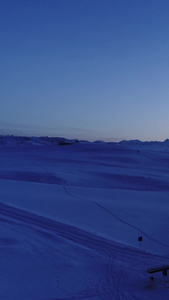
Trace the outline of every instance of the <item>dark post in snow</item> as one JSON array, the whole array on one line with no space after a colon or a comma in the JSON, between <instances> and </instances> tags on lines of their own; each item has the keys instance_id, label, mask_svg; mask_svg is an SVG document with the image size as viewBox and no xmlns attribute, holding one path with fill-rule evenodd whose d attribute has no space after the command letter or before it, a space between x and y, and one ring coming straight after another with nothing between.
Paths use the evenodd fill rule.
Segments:
<instances>
[{"instance_id":1,"label":"dark post in snow","mask_svg":"<svg viewBox=\"0 0 169 300\"><path fill-rule=\"evenodd\" d=\"M164 269L163 272L163 285L165 285L165 278L167 275L167 269Z\"/></svg>"},{"instance_id":2,"label":"dark post in snow","mask_svg":"<svg viewBox=\"0 0 169 300\"><path fill-rule=\"evenodd\" d=\"M142 238L143 240L142 236L139 236L138 239L140 246L140 248L141 250Z\"/></svg>"}]
</instances>

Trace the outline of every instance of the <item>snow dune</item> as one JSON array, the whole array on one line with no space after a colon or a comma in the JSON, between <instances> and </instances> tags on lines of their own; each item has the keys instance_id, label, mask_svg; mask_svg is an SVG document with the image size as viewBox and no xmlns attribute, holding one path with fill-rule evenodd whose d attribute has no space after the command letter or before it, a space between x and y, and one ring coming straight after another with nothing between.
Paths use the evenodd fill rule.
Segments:
<instances>
[{"instance_id":1,"label":"snow dune","mask_svg":"<svg viewBox=\"0 0 169 300\"><path fill-rule=\"evenodd\" d=\"M154 281L150 282L147 272L148 267L159 265L169 264L169 237L168 233L169 205L168 195L169 185L169 150L167 142L161 143L141 143L137 141L118 143L92 143L71 141L71 145L61 145L57 144L64 139L54 138L33 138L1 137L0 144L0 212L1 230L0 234L1 248L1 261L0 276L1 280L0 299L128 299L169 299L169 292L167 278L164 286L162 274L158 273L154 276ZM144 237L141 246L138 241L139 236Z\"/></svg>"}]
</instances>

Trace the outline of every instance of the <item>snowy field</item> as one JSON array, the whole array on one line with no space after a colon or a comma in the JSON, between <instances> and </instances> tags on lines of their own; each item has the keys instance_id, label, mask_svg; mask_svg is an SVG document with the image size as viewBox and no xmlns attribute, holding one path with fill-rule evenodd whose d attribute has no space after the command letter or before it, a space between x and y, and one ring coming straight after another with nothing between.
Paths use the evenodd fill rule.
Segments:
<instances>
[{"instance_id":1,"label":"snowy field","mask_svg":"<svg viewBox=\"0 0 169 300\"><path fill-rule=\"evenodd\" d=\"M0 136L0 220L1 224L0 237L1 258L0 263L0 299L27 300L74 300L78 299L99 300L115 299L120 300L151 300L169 299L169 276L164 278L162 272L151 274L146 273L149 268L165 265L169 265L169 142L142 143L138 141L115 143L105 143L101 142L91 143L83 141L73 143L69 145L58 145L59 139L45 138L24 138L6 137ZM155 277L153 281L149 280L151 276ZM137 241L141 235L142 242Z\"/></svg>"}]
</instances>

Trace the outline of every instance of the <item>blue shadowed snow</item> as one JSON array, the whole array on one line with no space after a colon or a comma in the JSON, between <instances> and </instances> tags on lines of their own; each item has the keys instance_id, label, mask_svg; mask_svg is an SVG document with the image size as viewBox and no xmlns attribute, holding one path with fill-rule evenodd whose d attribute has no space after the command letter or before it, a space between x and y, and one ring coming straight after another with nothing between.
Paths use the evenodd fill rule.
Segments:
<instances>
[{"instance_id":1,"label":"blue shadowed snow","mask_svg":"<svg viewBox=\"0 0 169 300\"><path fill-rule=\"evenodd\" d=\"M137 141L116 143L95 143L68 141L58 138L32 138L2 137L0 145L0 220L1 224L0 239L1 254L0 273L1 286L0 293L0 299L108 299L169 299L168 276L164 286L162 274L158 273L154 275L154 282L150 281L147 271L148 267L169 264L168 254L169 250L168 220L169 204L168 198L169 182L169 149L167 143L142 143ZM138 241L139 236L144 237L141 246ZM67 145L58 145L59 141L64 141Z\"/></svg>"}]
</instances>

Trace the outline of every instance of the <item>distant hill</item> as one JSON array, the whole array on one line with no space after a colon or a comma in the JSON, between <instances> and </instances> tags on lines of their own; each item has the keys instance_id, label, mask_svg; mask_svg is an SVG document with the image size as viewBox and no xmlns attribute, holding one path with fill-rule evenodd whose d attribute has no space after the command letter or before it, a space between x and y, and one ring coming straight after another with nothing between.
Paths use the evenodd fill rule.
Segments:
<instances>
[{"instance_id":1,"label":"distant hill","mask_svg":"<svg viewBox=\"0 0 169 300\"><path fill-rule=\"evenodd\" d=\"M67 139L63 137L47 137L49 136L44 137L44 136L40 137L20 136L9 135L3 136L5 135L0 135L0 147L7 146L34 146L53 145L57 145L61 146L70 145L78 143L91 143L101 145L109 144L110 145L114 144L119 145L125 147L133 147L138 149L141 147L152 147L154 148L163 146L168 148L169 146L169 139L167 139L163 142L159 141L144 141L144 142L137 139L133 140L123 140L119 142L106 142L99 140L93 141L95 142L90 142L86 140L68 139Z\"/></svg>"}]
</instances>

